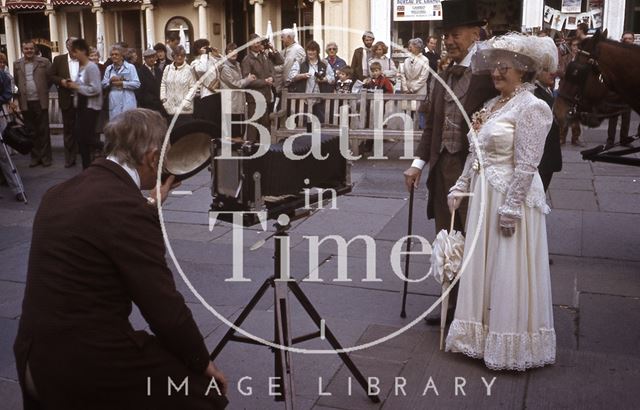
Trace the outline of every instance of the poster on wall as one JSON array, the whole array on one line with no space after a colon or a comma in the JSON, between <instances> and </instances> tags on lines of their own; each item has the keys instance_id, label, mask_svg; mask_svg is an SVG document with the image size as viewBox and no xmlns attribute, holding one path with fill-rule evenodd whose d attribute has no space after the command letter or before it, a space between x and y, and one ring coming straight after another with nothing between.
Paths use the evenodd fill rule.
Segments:
<instances>
[{"instance_id":1,"label":"poster on wall","mask_svg":"<svg viewBox=\"0 0 640 410\"><path fill-rule=\"evenodd\" d=\"M595 29L603 27L602 26L602 10L592 10L591 13L591 27Z\"/></svg>"},{"instance_id":2,"label":"poster on wall","mask_svg":"<svg viewBox=\"0 0 640 410\"><path fill-rule=\"evenodd\" d=\"M581 11L582 0L562 0L561 12L564 13L580 13Z\"/></svg>"},{"instance_id":3,"label":"poster on wall","mask_svg":"<svg viewBox=\"0 0 640 410\"><path fill-rule=\"evenodd\" d=\"M550 7L545 5L544 8L543 20L547 23L550 23L552 18L554 17L554 9L553 9Z\"/></svg>"},{"instance_id":4,"label":"poster on wall","mask_svg":"<svg viewBox=\"0 0 640 410\"><path fill-rule=\"evenodd\" d=\"M394 0L394 21L414 21L437 20L442 20L442 11L441 0Z\"/></svg>"},{"instance_id":5,"label":"poster on wall","mask_svg":"<svg viewBox=\"0 0 640 410\"><path fill-rule=\"evenodd\" d=\"M554 16L553 17L551 21L551 29L558 30L558 31L562 30L563 26L565 22L566 16L555 10Z\"/></svg>"},{"instance_id":6,"label":"poster on wall","mask_svg":"<svg viewBox=\"0 0 640 410\"><path fill-rule=\"evenodd\" d=\"M578 19L578 15L570 15L566 17L566 22L565 29L568 30L573 30L577 29Z\"/></svg>"},{"instance_id":7,"label":"poster on wall","mask_svg":"<svg viewBox=\"0 0 640 410\"><path fill-rule=\"evenodd\" d=\"M583 13L579 15L578 16L578 20L577 22L578 24L583 23L587 24L589 27L591 23L591 13Z\"/></svg>"}]
</instances>

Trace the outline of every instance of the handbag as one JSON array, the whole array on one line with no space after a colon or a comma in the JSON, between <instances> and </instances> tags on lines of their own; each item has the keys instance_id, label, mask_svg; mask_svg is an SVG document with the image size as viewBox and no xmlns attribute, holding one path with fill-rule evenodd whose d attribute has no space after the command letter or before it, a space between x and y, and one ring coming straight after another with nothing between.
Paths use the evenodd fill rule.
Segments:
<instances>
[{"instance_id":1,"label":"handbag","mask_svg":"<svg viewBox=\"0 0 640 410\"><path fill-rule=\"evenodd\" d=\"M12 120L9 121L3 133L2 137L5 143L18 152L23 155L29 154L33 148L35 135L34 131L29 127L25 125L25 121L21 114L15 113ZM9 116L5 112L3 107L3 114L8 120Z\"/></svg>"}]
</instances>

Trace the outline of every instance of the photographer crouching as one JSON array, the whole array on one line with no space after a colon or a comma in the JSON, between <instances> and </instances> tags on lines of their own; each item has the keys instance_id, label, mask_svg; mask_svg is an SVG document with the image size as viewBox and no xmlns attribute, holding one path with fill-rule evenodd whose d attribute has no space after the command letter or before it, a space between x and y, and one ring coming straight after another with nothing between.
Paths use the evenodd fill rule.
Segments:
<instances>
[{"instance_id":1,"label":"photographer crouching","mask_svg":"<svg viewBox=\"0 0 640 410\"><path fill-rule=\"evenodd\" d=\"M174 280L165 260L165 249L155 202L158 192L164 202L175 180L170 176L162 186L154 188L150 198L145 198L140 192L155 187L162 142L166 131L165 121L158 113L147 109L134 109L118 115L105 128L107 158L97 160L82 173L52 188L45 194L35 217L22 314L14 349L25 409L222 409L227 405L225 376L212 363L200 332L181 294L176 290ZM136 304L155 335L134 329L129 321L132 303ZM177 385L188 379L188 391L168 393L166 386L170 378Z\"/></svg>"}]
</instances>

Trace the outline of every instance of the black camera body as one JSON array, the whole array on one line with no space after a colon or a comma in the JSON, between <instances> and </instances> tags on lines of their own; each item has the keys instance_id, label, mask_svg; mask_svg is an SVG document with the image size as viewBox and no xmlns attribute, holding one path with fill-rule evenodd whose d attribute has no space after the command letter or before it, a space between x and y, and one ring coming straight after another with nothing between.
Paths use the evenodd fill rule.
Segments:
<instances>
[{"instance_id":1,"label":"black camera body","mask_svg":"<svg viewBox=\"0 0 640 410\"><path fill-rule=\"evenodd\" d=\"M315 78L319 80L323 80L325 78L326 74L327 73L323 70L321 70L314 72L314 74Z\"/></svg>"}]
</instances>

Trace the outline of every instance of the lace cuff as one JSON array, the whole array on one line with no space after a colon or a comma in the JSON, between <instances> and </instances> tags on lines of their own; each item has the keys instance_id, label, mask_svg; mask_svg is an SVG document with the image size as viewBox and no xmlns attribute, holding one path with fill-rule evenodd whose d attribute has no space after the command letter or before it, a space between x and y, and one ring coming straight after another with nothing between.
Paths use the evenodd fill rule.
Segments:
<instances>
[{"instance_id":1,"label":"lace cuff","mask_svg":"<svg viewBox=\"0 0 640 410\"><path fill-rule=\"evenodd\" d=\"M512 178L512 181L509 187L504 204L498 208L498 212L500 215L513 217L521 220L522 216L523 203L526 197L532 182L535 172L530 172L516 169Z\"/></svg>"}]
</instances>

